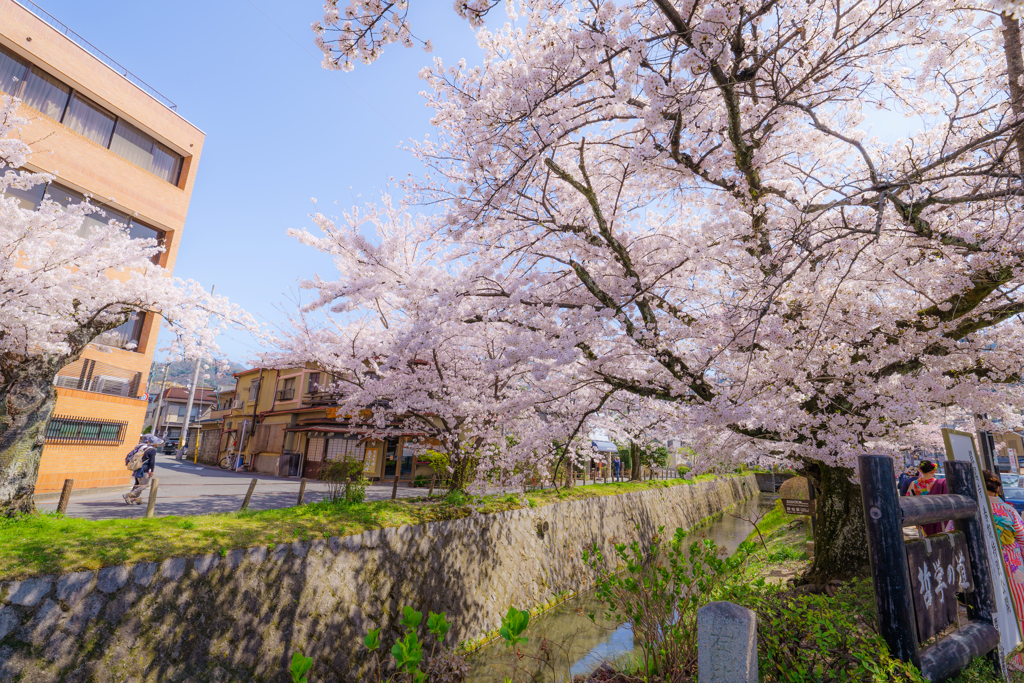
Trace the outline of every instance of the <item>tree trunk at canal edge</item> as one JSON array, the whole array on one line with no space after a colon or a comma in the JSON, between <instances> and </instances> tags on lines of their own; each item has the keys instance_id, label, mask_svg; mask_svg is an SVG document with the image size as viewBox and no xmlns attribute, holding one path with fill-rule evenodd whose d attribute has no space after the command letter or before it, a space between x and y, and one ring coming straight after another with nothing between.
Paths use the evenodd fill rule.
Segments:
<instances>
[{"instance_id":1,"label":"tree trunk at canal edge","mask_svg":"<svg viewBox=\"0 0 1024 683\"><path fill-rule=\"evenodd\" d=\"M54 408L56 400L54 377L61 364L45 358L29 358L12 371L8 369L0 390L0 517L34 512L34 493L45 437L45 430Z\"/></svg>"},{"instance_id":2,"label":"tree trunk at canal edge","mask_svg":"<svg viewBox=\"0 0 1024 683\"><path fill-rule=\"evenodd\" d=\"M850 469L830 466L817 462L808 462L803 471L814 483L816 494L814 552L813 562L804 577L808 582L822 584L833 578L847 578L862 572L869 566L869 560L861 490L859 485L851 483L850 478L853 474Z\"/></svg>"}]
</instances>

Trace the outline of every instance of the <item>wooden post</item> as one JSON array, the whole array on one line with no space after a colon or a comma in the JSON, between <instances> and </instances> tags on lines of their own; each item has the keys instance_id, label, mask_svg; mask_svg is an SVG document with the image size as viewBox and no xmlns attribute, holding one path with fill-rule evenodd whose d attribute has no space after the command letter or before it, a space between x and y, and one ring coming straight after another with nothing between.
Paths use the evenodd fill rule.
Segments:
<instances>
[{"instance_id":1,"label":"wooden post","mask_svg":"<svg viewBox=\"0 0 1024 683\"><path fill-rule=\"evenodd\" d=\"M393 483L393 488L391 498L392 500L396 499L399 480L400 467L398 462L396 464L396 470Z\"/></svg>"},{"instance_id":2,"label":"wooden post","mask_svg":"<svg viewBox=\"0 0 1024 683\"><path fill-rule=\"evenodd\" d=\"M964 532L974 587L974 591L964 594L969 619L977 619L992 624L995 611L995 592L992 584L988 555L985 550L982 526L982 517L979 512L972 517L955 521L956 528ZM976 501L979 506L988 504L987 500L978 500L974 471L969 462L947 461L945 465L949 493L962 495Z\"/></svg>"},{"instance_id":3,"label":"wooden post","mask_svg":"<svg viewBox=\"0 0 1024 683\"><path fill-rule=\"evenodd\" d=\"M61 514L65 514L70 496L74 483L74 479L65 479L57 508L57 512Z\"/></svg>"},{"instance_id":4,"label":"wooden post","mask_svg":"<svg viewBox=\"0 0 1024 683\"><path fill-rule=\"evenodd\" d=\"M430 481L430 485L428 494L428 498L432 497L433 492L435 484L435 480L436 474L432 473Z\"/></svg>"},{"instance_id":5,"label":"wooden post","mask_svg":"<svg viewBox=\"0 0 1024 683\"><path fill-rule=\"evenodd\" d=\"M307 479L303 477L300 483L300 487L298 495L297 506L301 506L303 503L305 487L306 487Z\"/></svg>"},{"instance_id":6,"label":"wooden post","mask_svg":"<svg viewBox=\"0 0 1024 683\"><path fill-rule=\"evenodd\" d=\"M155 509L155 503L157 498L158 484L158 478L154 477L151 481L150 491L145 516L147 518L153 518Z\"/></svg>"},{"instance_id":7,"label":"wooden post","mask_svg":"<svg viewBox=\"0 0 1024 683\"><path fill-rule=\"evenodd\" d=\"M879 625L879 631L895 658L921 668L916 624L911 596L911 580L902 529L903 515L899 503L892 458L880 455L863 455L858 458L869 554Z\"/></svg>"},{"instance_id":8,"label":"wooden post","mask_svg":"<svg viewBox=\"0 0 1024 683\"><path fill-rule=\"evenodd\" d=\"M249 487L243 502L240 508L239 512L245 511L248 507L255 487L258 480L255 478L253 478L250 483Z\"/></svg>"}]
</instances>

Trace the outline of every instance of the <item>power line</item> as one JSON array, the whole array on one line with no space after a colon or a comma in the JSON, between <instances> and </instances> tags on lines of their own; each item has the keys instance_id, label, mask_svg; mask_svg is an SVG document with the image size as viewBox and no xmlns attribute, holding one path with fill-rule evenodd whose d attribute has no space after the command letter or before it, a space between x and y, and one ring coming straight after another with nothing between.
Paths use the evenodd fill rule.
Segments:
<instances>
[{"instance_id":1,"label":"power line","mask_svg":"<svg viewBox=\"0 0 1024 683\"><path fill-rule=\"evenodd\" d=\"M356 97L362 101L400 134L407 138L409 137L391 121L342 78L340 72L333 71L341 80L342 84L352 92ZM246 0L249 4L261 14L276 27L309 56L315 59L315 55L307 50L305 46L296 39L261 9L250 0Z\"/></svg>"}]
</instances>

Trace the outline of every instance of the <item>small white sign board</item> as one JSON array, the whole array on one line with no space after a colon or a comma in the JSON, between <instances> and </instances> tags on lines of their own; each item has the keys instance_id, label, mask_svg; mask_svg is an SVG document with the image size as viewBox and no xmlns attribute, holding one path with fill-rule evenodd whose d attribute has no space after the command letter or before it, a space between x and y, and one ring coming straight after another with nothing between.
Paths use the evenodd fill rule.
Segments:
<instances>
[{"instance_id":1,"label":"small white sign board","mask_svg":"<svg viewBox=\"0 0 1024 683\"><path fill-rule=\"evenodd\" d=\"M1007 672L1005 665L1007 658L1022 641L1022 635L1015 610L991 508L988 504L979 506L982 517L982 529L991 570L996 612L994 624L1000 635L999 654L1005 678ZM987 501L988 497L981 473L982 467L972 434L942 428L942 433L948 459L971 464L973 468L976 492L979 501Z\"/></svg>"}]
</instances>

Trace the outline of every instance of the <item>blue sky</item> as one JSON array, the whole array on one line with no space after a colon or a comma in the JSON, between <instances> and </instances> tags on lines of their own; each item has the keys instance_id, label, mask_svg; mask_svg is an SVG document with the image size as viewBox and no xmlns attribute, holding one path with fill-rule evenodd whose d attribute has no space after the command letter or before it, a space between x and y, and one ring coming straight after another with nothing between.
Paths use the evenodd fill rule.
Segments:
<instances>
[{"instance_id":1,"label":"blue sky","mask_svg":"<svg viewBox=\"0 0 1024 683\"><path fill-rule=\"evenodd\" d=\"M413 2L411 17L416 34L434 40L434 54L393 45L376 64L347 73L329 72L319 67L322 56L313 44L310 25L323 15L318 0L180 0L175 2L95 0L36 0L40 6L178 105L178 112L207 134L175 273L211 286L265 321L280 320L298 288L297 281L318 272L330 278L335 271L331 260L285 236L286 228L310 227L311 196L326 214L375 198L387 185L389 178L417 172L421 167L411 155L398 147L401 141L430 133L430 113L419 94L426 86L416 75L436 54L449 63L464 57L472 63L479 53L472 30L455 16L448 1ZM259 347L243 333L233 332L220 343L226 357L241 362Z\"/></svg>"}]
</instances>

